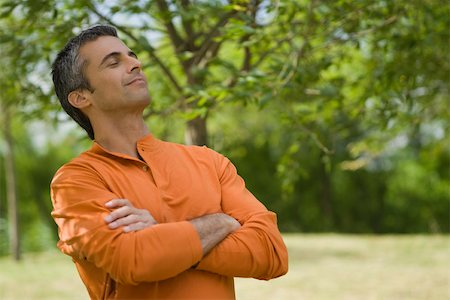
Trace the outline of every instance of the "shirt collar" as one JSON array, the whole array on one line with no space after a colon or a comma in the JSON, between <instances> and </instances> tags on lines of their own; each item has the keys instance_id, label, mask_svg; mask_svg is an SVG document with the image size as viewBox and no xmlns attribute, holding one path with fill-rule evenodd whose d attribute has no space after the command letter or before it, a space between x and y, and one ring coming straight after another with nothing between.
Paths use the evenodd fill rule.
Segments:
<instances>
[{"instance_id":1,"label":"shirt collar","mask_svg":"<svg viewBox=\"0 0 450 300\"><path fill-rule=\"evenodd\" d=\"M159 151L163 142L155 137L151 134L148 134L137 141L137 145L138 151L142 156L142 152L147 153L153 153ZM90 151L97 154L107 154L126 159L130 159L137 160L137 159L128 155L118 152L114 152L107 149L102 146L94 140L93 144Z\"/></svg>"}]
</instances>

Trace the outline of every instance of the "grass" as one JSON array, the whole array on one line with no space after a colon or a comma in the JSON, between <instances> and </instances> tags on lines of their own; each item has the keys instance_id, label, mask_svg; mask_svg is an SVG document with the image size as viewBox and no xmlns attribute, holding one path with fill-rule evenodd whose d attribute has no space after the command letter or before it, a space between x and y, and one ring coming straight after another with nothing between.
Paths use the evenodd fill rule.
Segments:
<instances>
[{"instance_id":1,"label":"grass","mask_svg":"<svg viewBox=\"0 0 450 300\"><path fill-rule=\"evenodd\" d=\"M237 289L243 297L237 298L244 300L257 299L311 299L315 300L342 299L348 300L359 299L393 299L421 300L426 299L450 299L450 237L446 236L358 236L336 235L286 235L285 239L290 255L290 272L285 276L266 283L241 279L237 281Z\"/></svg>"},{"instance_id":2,"label":"grass","mask_svg":"<svg viewBox=\"0 0 450 300\"><path fill-rule=\"evenodd\" d=\"M288 275L267 282L250 279L236 279L236 291L238 300L291 299L310 299L314 300L331 299L343 299L347 300L360 299L412 299L450 299L450 236L396 236L319 235L288 234L284 236L289 250L290 268ZM0 258L0 299L89 299L70 259L58 252L51 251L38 254L26 254L22 262L16 263L7 258Z\"/></svg>"}]
</instances>

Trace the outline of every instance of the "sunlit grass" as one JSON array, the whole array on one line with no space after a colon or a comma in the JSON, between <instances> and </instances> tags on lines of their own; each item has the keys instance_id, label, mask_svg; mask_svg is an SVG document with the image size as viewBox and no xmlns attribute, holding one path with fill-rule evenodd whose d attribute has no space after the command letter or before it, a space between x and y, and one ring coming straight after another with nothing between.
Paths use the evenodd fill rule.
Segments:
<instances>
[{"instance_id":1,"label":"sunlit grass","mask_svg":"<svg viewBox=\"0 0 450 300\"><path fill-rule=\"evenodd\" d=\"M70 258L57 251L51 251L49 252L34 254L25 254L23 260L17 264L8 258L4 258L0 259L0 299L4 300L11 299L17 300L28 299L32 300L49 299L89 299L84 287Z\"/></svg>"},{"instance_id":2,"label":"sunlit grass","mask_svg":"<svg viewBox=\"0 0 450 300\"><path fill-rule=\"evenodd\" d=\"M350 299L413 299L450 299L450 236L366 236L332 235L307 235L293 234L284 236L290 255L290 269L287 275L271 281L260 281L252 279L236 279L237 300L288 299ZM0 258L0 299L88 299L87 295L70 259L58 252L47 252L40 254L27 254L22 262L17 264L6 258Z\"/></svg>"},{"instance_id":3,"label":"sunlit grass","mask_svg":"<svg viewBox=\"0 0 450 300\"><path fill-rule=\"evenodd\" d=\"M288 246L290 255L290 271L286 276L267 282L260 282L248 279L237 279L237 288L241 295L240 299L244 300L257 299L353 299L409 299L450 299L450 238L445 236L372 236L322 235L285 235L285 241Z\"/></svg>"}]
</instances>

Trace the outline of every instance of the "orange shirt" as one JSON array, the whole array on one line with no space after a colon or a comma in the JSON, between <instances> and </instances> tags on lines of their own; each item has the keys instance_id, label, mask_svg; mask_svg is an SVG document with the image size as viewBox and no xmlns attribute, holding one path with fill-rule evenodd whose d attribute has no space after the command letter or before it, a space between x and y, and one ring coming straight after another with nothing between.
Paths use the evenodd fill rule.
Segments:
<instances>
[{"instance_id":1,"label":"orange shirt","mask_svg":"<svg viewBox=\"0 0 450 300\"><path fill-rule=\"evenodd\" d=\"M54 208L52 215L59 228L59 247L63 253L71 256L92 299L235 299L233 277L252 277L266 280L286 274L288 266L287 251L277 227L275 214L267 210L245 187L244 182L228 159L206 147L187 146L161 141L149 135L137 142L137 149L143 160L136 159L126 155L111 152L94 143L91 149L65 165L56 173L51 185L51 195ZM186 220L217 212L224 212L240 222L241 228L229 235L203 258L199 236L191 223ZM147 209L159 224L142 230L125 233L122 228L110 229L103 218L111 212L104 204L114 198L127 198L136 208ZM196 269L191 267L200 261Z\"/></svg>"}]
</instances>

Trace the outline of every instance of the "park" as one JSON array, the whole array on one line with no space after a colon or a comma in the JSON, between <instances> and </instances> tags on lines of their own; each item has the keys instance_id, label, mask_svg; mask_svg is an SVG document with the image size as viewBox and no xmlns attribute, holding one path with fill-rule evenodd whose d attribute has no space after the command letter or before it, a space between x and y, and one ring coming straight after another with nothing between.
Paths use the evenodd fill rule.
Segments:
<instances>
[{"instance_id":1,"label":"park","mask_svg":"<svg viewBox=\"0 0 450 300\"><path fill-rule=\"evenodd\" d=\"M277 216L277 223L289 251L289 272L284 276L269 281L235 278L237 299L444 299L449 297L450 223L449 52L450 6L439 0L413 1L218 0L202 1L179 0L107 1L44 0L18 1L0 0L0 299L84 299L88 297L71 259L57 250L58 228L51 214L50 182L59 168L91 147L92 142L61 108L52 83L51 66L58 52L69 38L96 24L107 24L116 28L120 37L134 52L142 64L151 100L144 112L144 120L153 135L162 140L189 145L205 145L229 158L253 195Z\"/></svg>"}]
</instances>

